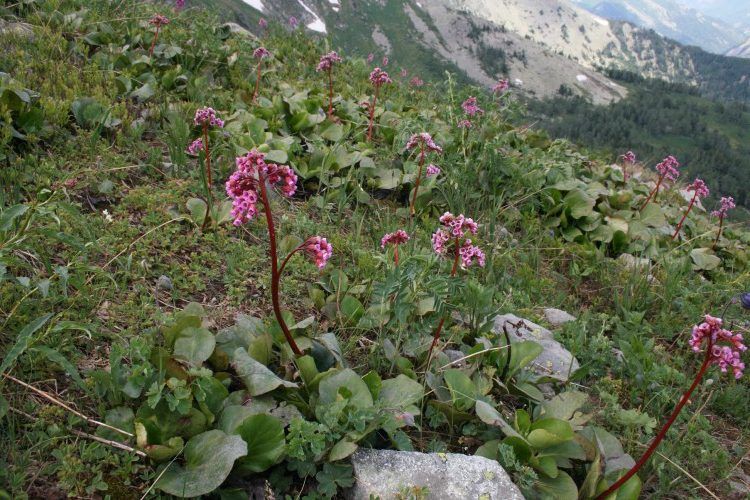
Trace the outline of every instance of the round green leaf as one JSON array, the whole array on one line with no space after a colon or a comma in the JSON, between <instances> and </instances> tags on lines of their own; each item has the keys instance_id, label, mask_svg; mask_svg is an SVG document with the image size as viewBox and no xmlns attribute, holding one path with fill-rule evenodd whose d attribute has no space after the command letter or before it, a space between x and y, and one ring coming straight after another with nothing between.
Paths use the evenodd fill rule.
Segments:
<instances>
[{"instance_id":1,"label":"round green leaf","mask_svg":"<svg viewBox=\"0 0 750 500\"><path fill-rule=\"evenodd\" d=\"M359 408L371 407L373 404L372 396L366 383L351 369L344 369L326 377L320 382L319 387L320 403L325 404L331 403L337 400L339 393L346 396L352 405Z\"/></svg>"},{"instance_id":2,"label":"round green leaf","mask_svg":"<svg viewBox=\"0 0 750 500\"><path fill-rule=\"evenodd\" d=\"M238 464L241 471L257 473L265 470L277 463L285 452L285 439L283 423L278 419L266 414L258 414L248 418L235 430L247 444L247 455L239 460Z\"/></svg>"},{"instance_id":3,"label":"round green leaf","mask_svg":"<svg viewBox=\"0 0 750 500\"><path fill-rule=\"evenodd\" d=\"M247 455L247 444L240 436L228 435L218 430L210 430L192 438L184 448L185 465L174 462L167 466L160 478L155 484L156 488L168 494L183 498L191 498L210 493L219 487L229 475L236 459Z\"/></svg>"},{"instance_id":4,"label":"round green leaf","mask_svg":"<svg viewBox=\"0 0 750 500\"><path fill-rule=\"evenodd\" d=\"M210 357L214 350L215 346L215 337L209 330L202 328L189 327L180 331L175 340L173 353L175 357L183 359L195 365L200 365Z\"/></svg>"}]
</instances>

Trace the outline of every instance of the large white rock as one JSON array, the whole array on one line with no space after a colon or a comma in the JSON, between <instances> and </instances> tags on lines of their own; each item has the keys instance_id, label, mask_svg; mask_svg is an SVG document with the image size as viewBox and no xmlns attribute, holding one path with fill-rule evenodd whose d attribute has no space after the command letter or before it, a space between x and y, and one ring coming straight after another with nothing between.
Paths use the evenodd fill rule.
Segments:
<instances>
[{"instance_id":1,"label":"large white rock","mask_svg":"<svg viewBox=\"0 0 750 500\"><path fill-rule=\"evenodd\" d=\"M531 364L529 368L538 375L552 378L563 382L567 381L570 375L580 367L578 362L569 351L554 339L552 332L545 328L530 321L511 314L506 314L495 317L493 331L504 339L504 330L507 331L511 344L523 341L533 341L538 343L543 347L543 351Z\"/></svg>"},{"instance_id":2,"label":"large white rock","mask_svg":"<svg viewBox=\"0 0 750 500\"><path fill-rule=\"evenodd\" d=\"M405 497L400 495L413 487L425 487L428 491L426 499L433 500L522 500L524 497L498 462L482 457L457 454L407 452L387 450L360 449L350 459L354 469L355 486L347 492L347 498L354 500L369 500L376 497L382 500L392 500Z\"/></svg>"},{"instance_id":3,"label":"large white rock","mask_svg":"<svg viewBox=\"0 0 750 500\"><path fill-rule=\"evenodd\" d=\"M562 310L554 308L545 308L544 313L545 317L548 323L554 326L559 326L569 322L576 321L576 317Z\"/></svg>"}]
</instances>

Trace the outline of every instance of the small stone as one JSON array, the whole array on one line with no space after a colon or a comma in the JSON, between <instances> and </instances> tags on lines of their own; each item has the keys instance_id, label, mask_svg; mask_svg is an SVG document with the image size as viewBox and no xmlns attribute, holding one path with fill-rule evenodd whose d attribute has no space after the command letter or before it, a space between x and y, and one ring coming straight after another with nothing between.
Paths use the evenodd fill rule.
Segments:
<instances>
[{"instance_id":1,"label":"small stone","mask_svg":"<svg viewBox=\"0 0 750 500\"><path fill-rule=\"evenodd\" d=\"M543 349L542 353L527 367L541 377L548 377L565 383L571 374L579 369L580 365L570 352L554 339L552 332L547 329L528 320L523 319L511 314L506 314L495 317L493 331L503 340L506 330L512 344L523 341L534 341L541 345Z\"/></svg>"},{"instance_id":2,"label":"small stone","mask_svg":"<svg viewBox=\"0 0 750 500\"><path fill-rule=\"evenodd\" d=\"M554 326L559 326L569 322L577 321L576 317L562 310L554 308L544 308L544 314L547 322Z\"/></svg>"},{"instance_id":3,"label":"small stone","mask_svg":"<svg viewBox=\"0 0 750 500\"><path fill-rule=\"evenodd\" d=\"M498 462L482 457L457 454L407 452L388 450L359 449L352 457L351 462L354 469L355 485L347 493L346 497L351 500L367 500L378 497L382 500L393 500L405 491L417 488L425 488L427 492L426 499L433 500L476 499L499 500L522 500L524 497Z\"/></svg>"},{"instance_id":4,"label":"small stone","mask_svg":"<svg viewBox=\"0 0 750 500\"><path fill-rule=\"evenodd\" d=\"M166 290L168 291L173 289L173 285L172 281L169 277L165 275L161 275L157 280L156 287L157 285L157 289Z\"/></svg>"},{"instance_id":5,"label":"small stone","mask_svg":"<svg viewBox=\"0 0 750 500\"><path fill-rule=\"evenodd\" d=\"M624 267L631 270L640 268L645 267L650 267L651 263L650 259L644 258L639 258L634 256L630 254L622 254L618 257L617 261L621 263Z\"/></svg>"}]
</instances>

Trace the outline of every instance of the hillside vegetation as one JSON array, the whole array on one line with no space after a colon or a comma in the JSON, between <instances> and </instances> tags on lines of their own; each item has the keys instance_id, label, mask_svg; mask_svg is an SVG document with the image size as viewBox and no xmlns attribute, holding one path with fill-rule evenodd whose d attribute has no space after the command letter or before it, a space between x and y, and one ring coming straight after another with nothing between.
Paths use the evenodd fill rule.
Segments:
<instances>
[{"instance_id":1,"label":"hillside vegetation","mask_svg":"<svg viewBox=\"0 0 750 500\"><path fill-rule=\"evenodd\" d=\"M475 454L500 462L529 499L595 498L631 469L694 379L685 407L650 460L609 499L727 497L740 493L748 464L750 388L737 358L728 363L696 326L716 315L736 335L747 334L749 232L730 218L709 215L718 204L684 189L692 177L665 184L650 162L601 162L571 143L518 123L523 112L513 92L493 92L461 84L451 73L420 86L395 71L388 78L347 48L273 22L257 37L222 26L211 11L159 2L85 0L27 0L0 8L0 284L0 498L247 498L249 490L272 498L336 498L355 481L349 458L359 447ZM575 356L581 368L556 371L536 360L544 348L533 340L520 341L494 325L497 314L509 313L546 325L545 307L563 308L578 318L555 329L555 339ZM404 490L403 498L427 498L429 491ZM344 61L320 57L336 48ZM627 148L647 147L636 134ZM721 196L729 186L708 186Z\"/></svg>"}]
</instances>

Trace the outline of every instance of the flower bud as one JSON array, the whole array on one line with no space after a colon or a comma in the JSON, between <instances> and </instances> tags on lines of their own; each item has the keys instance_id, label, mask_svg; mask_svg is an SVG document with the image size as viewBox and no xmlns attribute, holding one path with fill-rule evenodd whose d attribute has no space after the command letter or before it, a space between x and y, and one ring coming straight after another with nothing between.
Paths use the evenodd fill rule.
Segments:
<instances>
[{"instance_id":1,"label":"flower bud","mask_svg":"<svg viewBox=\"0 0 750 500\"><path fill-rule=\"evenodd\" d=\"M750 292L748 292L740 295L740 303L743 308L746 309L750 310Z\"/></svg>"}]
</instances>

